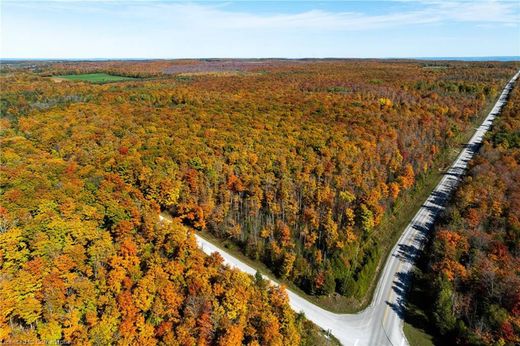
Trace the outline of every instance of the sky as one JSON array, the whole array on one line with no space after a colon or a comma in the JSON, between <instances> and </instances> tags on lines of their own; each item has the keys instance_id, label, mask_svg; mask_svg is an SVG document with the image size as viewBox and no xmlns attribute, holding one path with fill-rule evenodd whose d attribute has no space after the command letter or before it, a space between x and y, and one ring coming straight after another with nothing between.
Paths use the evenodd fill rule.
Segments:
<instances>
[{"instance_id":1,"label":"sky","mask_svg":"<svg viewBox=\"0 0 520 346\"><path fill-rule=\"evenodd\" d=\"M270 57L291 58L323 58L327 57L348 58L423 57L520 56L520 0L426 1L422 0L380 1L186 1L29 1L0 0L0 58L79 59L102 58L118 59L127 58L266 58Z\"/></svg>"}]
</instances>

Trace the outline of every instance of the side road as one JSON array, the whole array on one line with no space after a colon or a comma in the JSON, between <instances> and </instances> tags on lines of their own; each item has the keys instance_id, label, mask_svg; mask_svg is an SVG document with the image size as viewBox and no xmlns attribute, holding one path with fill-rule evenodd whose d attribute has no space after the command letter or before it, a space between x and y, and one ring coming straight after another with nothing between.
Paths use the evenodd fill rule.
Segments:
<instances>
[{"instance_id":1,"label":"side road","mask_svg":"<svg viewBox=\"0 0 520 346\"><path fill-rule=\"evenodd\" d=\"M519 70L505 87L493 108L460 153L455 161L403 232L400 238L388 257L374 294L373 299L369 307L356 314L336 314L323 309L311 303L290 290L287 290L292 308L296 311L305 313L306 317L320 327L329 331L344 345L407 345L408 343L403 333L404 301L411 273L416 257L423 247L434 222L440 211L444 209L447 200L458 184L465 173L468 164L478 150L483 140L485 134L491 127L494 120L507 100L509 93L520 74ZM217 251L228 264L250 274L254 275L256 270L206 240L195 234L198 244L207 255ZM167 216L160 215L161 221L168 221Z\"/></svg>"}]
</instances>

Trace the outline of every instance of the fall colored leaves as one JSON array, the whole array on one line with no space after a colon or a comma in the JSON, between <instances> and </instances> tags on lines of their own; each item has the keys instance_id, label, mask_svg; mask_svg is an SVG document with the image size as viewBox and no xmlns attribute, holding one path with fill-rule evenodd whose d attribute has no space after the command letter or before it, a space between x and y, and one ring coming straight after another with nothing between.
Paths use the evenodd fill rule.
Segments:
<instances>
[{"instance_id":1,"label":"fall colored leaves","mask_svg":"<svg viewBox=\"0 0 520 346\"><path fill-rule=\"evenodd\" d=\"M16 70L3 78L1 101L0 234L0 339L11 342L46 340L78 344L295 345L318 336L312 326L289 309L284 291L222 266L218 256L206 257L196 247L190 232L203 228L220 238L232 240L245 254L268 265L279 276L292 281L311 294L338 294L361 297L366 291L378 258L378 225L444 150L454 143L454 137L469 126L469 118L494 97L494 92L515 66L495 63L450 64L450 68L437 71L423 69L420 63L329 61L261 66L255 74L220 76L164 76L160 79L98 85L69 82L58 83L29 71ZM170 62L59 63L43 65L44 75L92 69L133 75L158 75ZM156 224L160 210L168 210L175 220L170 226ZM489 209L501 215L507 208L501 203ZM447 236L446 247L461 247ZM503 137L501 143L515 143L515 138ZM477 224L482 215L477 213L471 222ZM455 267L449 261L438 268Z\"/></svg>"},{"instance_id":2,"label":"fall colored leaves","mask_svg":"<svg viewBox=\"0 0 520 346\"><path fill-rule=\"evenodd\" d=\"M432 246L426 253L426 261L430 264L425 278L428 283L427 291L432 295L430 316L436 328L449 340L462 344L494 344L511 345L520 343L520 277L518 271L520 264L520 224L517 219L520 214L520 143L517 139L520 128L520 88L517 84L511 94L510 99L495 122L494 128L484 143L479 154L472 162L468 174L447 210L445 218L436 231Z\"/></svg>"}]
</instances>

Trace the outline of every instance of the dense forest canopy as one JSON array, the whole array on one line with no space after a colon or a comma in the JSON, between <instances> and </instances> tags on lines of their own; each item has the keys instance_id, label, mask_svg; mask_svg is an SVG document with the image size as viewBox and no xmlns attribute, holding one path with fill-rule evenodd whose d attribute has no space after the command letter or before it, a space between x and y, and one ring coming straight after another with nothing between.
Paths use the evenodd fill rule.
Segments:
<instances>
[{"instance_id":1,"label":"dense forest canopy","mask_svg":"<svg viewBox=\"0 0 520 346\"><path fill-rule=\"evenodd\" d=\"M309 345L334 343L304 318L291 310L284 289L271 286L262 280L224 267L218 255L207 257L198 249L190 230L178 218L171 223L159 223L160 203L177 200L173 190L180 185L171 174L175 163L152 155L142 162L138 172L149 182L147 190L140 190L121 168L138 169L130 163L137 158L136 146L128 141L126 149L120 140L136 129L125 120L125 112L134 112L127 95L128 105L114 99L121 90L154 88L149 85L122 85L101 86L97 91L93 85L60 82L18 69L1 71L1 86L0 255L0 342L25 344L45 342L104 345L112 344L223 345ZM126 111L112 114L101 102L106 97L112 103L125 107ZM71 122L62 117L74 113L76 117ZM157 172L157 163L165 169Z\"/></svg>"},{"instance_id":2,"label":"dense forest canopy","mask_svg":"<svg viewBox=\"0 0 520 346\"><path fill-rule=\"evenodd\" d=\"M222 269L218 257L204 257L195 247L190 231L205 230L222 239L232 240L245 254L270 266L279 277L293 282L310 294L365 296L378 262L380 243L385 237L378 228L404 193L414 188L419 177L429 171L442 153L455 145L457 136L470 128L478 113L491 103L518 66L513 63L484 63L389 61L263 61L208 62L193 61L41 63L2 66L1 78L2 145L0 263L2 267L0 338L60 340L77 343L136 342L250 344L295 344L316 337L289 309L285 293L234 271ZM143 78L99 85L58 79L52 76L93 72ZM158 225L159 210L168 211L174 218L173 225Z\"/></svg>"},{"instance_id":3,"label":"dense forest canopy","mask_svg":"<svg viewBox=\"0 0 520 346\"><path fill-rule=\"evenodd\" d=\"M517 84L511 95L510 99L495 123L493 131L488 135L479 155L473 160L467 177L455 195L451 204L437 228L432 244L425 254L428 269L421 280L427 283L426 291L431 295L429 310L432 323L440 333L460 344L495 345L516 345L520 343L520 149L520 88Z\"/></svg>"}]
</instances>

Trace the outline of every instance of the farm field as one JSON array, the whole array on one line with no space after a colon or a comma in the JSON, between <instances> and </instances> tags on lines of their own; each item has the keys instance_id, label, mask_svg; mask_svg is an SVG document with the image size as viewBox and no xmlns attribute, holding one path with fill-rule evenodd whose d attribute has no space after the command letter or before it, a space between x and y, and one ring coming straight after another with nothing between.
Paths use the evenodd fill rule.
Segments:
<instances>
[{"instance_id":1,"label":"farm field","mask_svg":"<svg viewBox=\"0 0 520 346\"><path fill-rule=\"evenodd\" d=\"M135 80L135 78L123 76L112 75L105 73L88 73L86 74L80 74L60 75L54 76L54 78L63 79L73 81L81 81L93 83L104 83L124 81L131 80Z\"/></svg>"}]
</instances>

